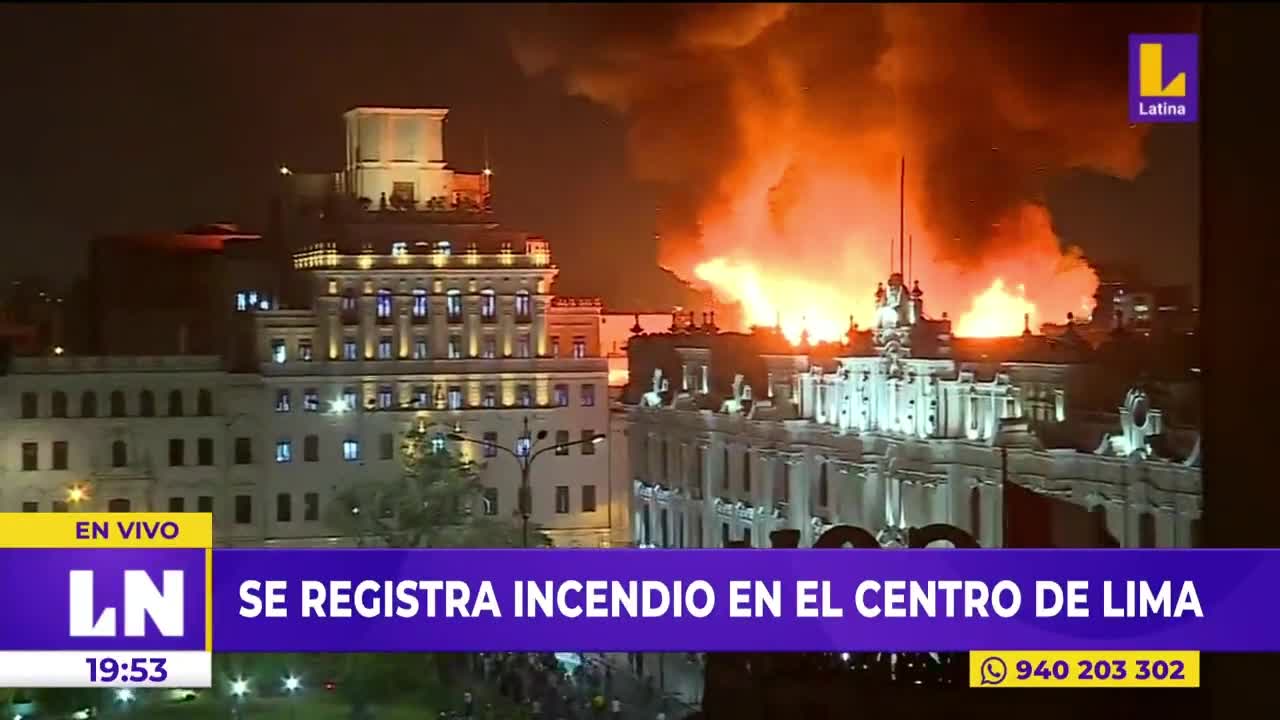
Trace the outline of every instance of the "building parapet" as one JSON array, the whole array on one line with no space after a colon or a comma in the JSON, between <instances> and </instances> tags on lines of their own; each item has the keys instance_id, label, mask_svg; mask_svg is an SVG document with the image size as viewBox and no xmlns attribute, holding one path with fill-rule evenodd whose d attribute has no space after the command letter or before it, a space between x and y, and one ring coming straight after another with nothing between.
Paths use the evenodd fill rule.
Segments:
<instances>
[{"instance_id":1,"label":"building parapet","mask_svg":"<svg viewBox=\"0 0 1280 720\"><path fill-rule=\"evenodd\" d=\"M405 375L428 374L444 378L473 375L515 376L533 374L568 374L581 373L606 374L608 369L607 358L582 358L492 359L446 359L416 360L400 359L315 362L293 361L282 363L266 362L261 364L261 375L275 377L285 376L304 377L319 376L332 377L352 377L366 375Z\"/></svg>"},{"instance_id":2,"label":"building parapet","mask_svg":"<svg viewBox=\"0 0 1280 720\"><path fill-rule=\"evenodd\" d=\"M20 357L13 360L9 374L140 372L215 372L224 370L223 360L220 356L202 355L129 356L75 356L66 355L46 357Z\"/></svg>"}]
</instances>

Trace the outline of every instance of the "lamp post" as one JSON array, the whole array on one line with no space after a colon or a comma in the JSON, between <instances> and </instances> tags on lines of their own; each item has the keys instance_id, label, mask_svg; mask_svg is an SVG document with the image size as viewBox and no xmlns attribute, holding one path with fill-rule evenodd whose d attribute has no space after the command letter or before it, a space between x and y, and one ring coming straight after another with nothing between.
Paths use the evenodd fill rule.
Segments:
<instances>
[{"instance_id":1,"label":"lamp post","mask_svg":"<svg viewBox=\"0 0 1280 720\"><path fill-rule=\"evenodd\" d=\"M446 438L453 441L474 443L484 447L498 449L512 456L520 467L521 477L519 492L519 509L522 525L521 534L523 547L528 548L528 529L531 507L530 473L533 462L540 456L550 450L563 449L588 444L595 445L605 440L606 436L602 434L596 434L591 437L565 443L558 443L546 446L534 451L534 446L547 437L547 430L539 430L534 437L530 430L528 417L523 418L523 429L520 435L515 450L489 441L475 439L456 431L448 434Z\"/></svg>"}]
</instances>

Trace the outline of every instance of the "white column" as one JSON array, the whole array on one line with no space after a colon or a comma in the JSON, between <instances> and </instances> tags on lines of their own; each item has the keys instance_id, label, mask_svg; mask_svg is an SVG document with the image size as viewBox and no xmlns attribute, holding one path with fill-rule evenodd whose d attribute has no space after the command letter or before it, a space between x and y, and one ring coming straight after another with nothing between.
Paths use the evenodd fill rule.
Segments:
<instances>
[{"instance_id":1,"label":"white column","mask_svg":"<svg viewBox=\"0 0 1280 720\"><path fill-rule=\"evenodd\" d=\"M812 532L810 520L811 469L814 461L812 451L807 451L791 465L788 490L789 500L788 511L790 527L799 530L801 547L808 547L812 545Z\"/></svg>"}]
</instances>

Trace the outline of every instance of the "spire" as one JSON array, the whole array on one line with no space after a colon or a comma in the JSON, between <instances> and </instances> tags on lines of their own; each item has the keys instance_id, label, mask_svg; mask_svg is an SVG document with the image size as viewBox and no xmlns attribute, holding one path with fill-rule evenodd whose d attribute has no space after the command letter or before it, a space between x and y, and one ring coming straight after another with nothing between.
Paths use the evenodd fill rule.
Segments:
<instances>
[{"instance_id":1,"label":"spire","mask_svg":"<svg viewBox=\"0 0 1280 720\"><path fill-rule=\"evenodd\" d=\"M1030 328L1029 320L1030 316L1029 313L1024 313L1024 325L1023 336L1028 337L1032 335Z\"/></svg>"},{"instance_id":2,"label":"spire","mask_svg":"<svg viewBox=\"0 0 1280 720\"><path fill-rule=\"evenodd\" d=\"M675 333L679 332L681 328L679 318L678 312L674 310L671 314L671 325L668 332Z\"/></svg>"},{"instance_id":3,"label":"spire","mask_svg":"<svg viewBox=\"0 0 1280 720\"><path fill-rule=\"evenodd\" d=\"M715 312L713 309L709 314L708 332L713 333L718 332L718 328L715 323Z\"/></svg>"},{"instance_id":4,"label":"spire","mask_svg":"<svg viewBox=\"0 0 1280 720\"><path fill-rule=\"evenodd\" d=\"M634 324L630 329L631 335L638 335L643 332L643 328L640 323L639 318L639 313L634 313Z\"/></svg>"}]
</instances>

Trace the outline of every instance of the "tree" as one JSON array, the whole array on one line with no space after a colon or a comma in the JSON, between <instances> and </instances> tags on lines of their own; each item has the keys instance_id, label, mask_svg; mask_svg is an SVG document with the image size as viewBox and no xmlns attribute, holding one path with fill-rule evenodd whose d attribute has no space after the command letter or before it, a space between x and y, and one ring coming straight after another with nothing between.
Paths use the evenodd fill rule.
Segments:
<instances>
[{"instance_id":1,"label":"tree","mask_svg":"<svg viewBox=\"0 0 1280 720\"><path fill-rule=\"evenodd\" d=\"M520 527L508 517L485 515L484 487L480 484L475 463L451 453L442 435L429 435L423 427L407 433L402 449L403 468L397 476L371 482L363 482L340 493L327 509L328 521L332 527L356 539L360 545L371 544L399 548L519 547L521 543ZM547 545L546 537L535 529L535 545Z\"/></svg>"}]
</instances>

